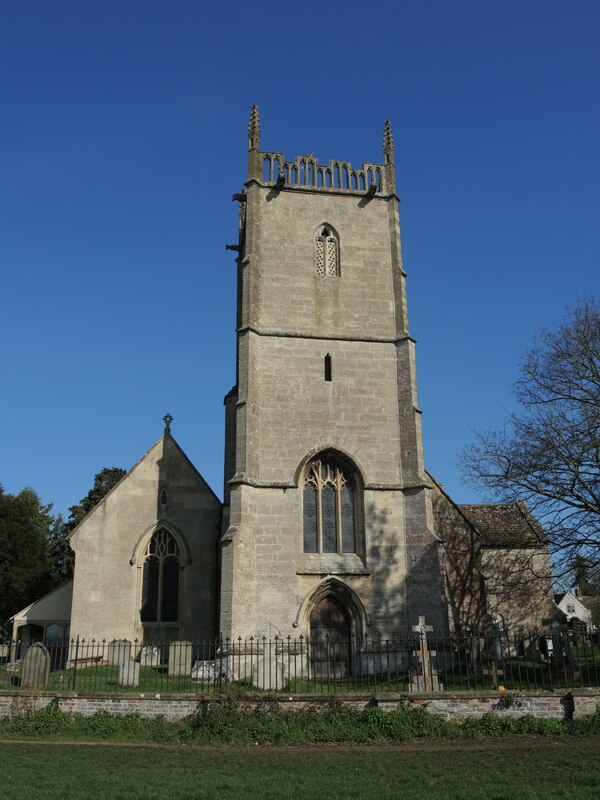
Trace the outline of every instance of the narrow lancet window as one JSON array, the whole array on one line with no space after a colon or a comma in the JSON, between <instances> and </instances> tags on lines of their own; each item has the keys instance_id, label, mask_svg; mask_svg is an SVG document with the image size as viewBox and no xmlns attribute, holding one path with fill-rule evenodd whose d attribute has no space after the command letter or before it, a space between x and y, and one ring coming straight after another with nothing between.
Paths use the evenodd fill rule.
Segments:
<instances>
[{"instance_id":1,"label":"narrow lancet window","mask_svg":"<svg viewBox=\"0 0 600 800\"><path fill-rule=\"evenodd\" d=\"M332 358L330 354L327 354L324 359L324 378L326 382L332 382Z\"/></svg>"}]
</instances>

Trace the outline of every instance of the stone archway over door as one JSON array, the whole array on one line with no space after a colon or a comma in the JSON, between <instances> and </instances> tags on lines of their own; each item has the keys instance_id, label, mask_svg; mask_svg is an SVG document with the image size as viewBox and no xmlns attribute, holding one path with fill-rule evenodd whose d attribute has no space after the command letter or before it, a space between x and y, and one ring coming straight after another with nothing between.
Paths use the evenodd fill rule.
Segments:
<instances>
[{"instance_id":1,"label":"stone archway over door","mask_svg":"<svg viewBox=\"0 0 600 800\"><path fill-rule=\"evenodd\" d=\"M351 673L351 636L352 632L350 615L341 602L333 595L325 595L314 607L310 615L310 631L311 649L310 658L312 674L316 677L345 677Z\"/></svg>"}]
</instances>

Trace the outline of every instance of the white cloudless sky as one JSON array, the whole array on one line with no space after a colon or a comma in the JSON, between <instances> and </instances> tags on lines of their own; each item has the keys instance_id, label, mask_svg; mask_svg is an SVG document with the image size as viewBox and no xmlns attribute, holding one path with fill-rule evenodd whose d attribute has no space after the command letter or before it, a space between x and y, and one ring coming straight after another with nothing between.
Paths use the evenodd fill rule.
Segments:
<instances>
[{"instance_id":1,"label":"white cloudless sky","mask_svg":"<svg viewBox=\"0 0 600 800\"><path fill-rule=\"evenodd\" d=\"M521 358L540 328L556 326L579 298L598 294L600 239L600 47L600 5L594 1L465 2L342 2L264 3L115 0L0 3L0 270L1 286L0 482L9 493L29 485L62 513L88 493L94 474L107 465L130 468L162 433L164 412L173 413L175 437L216 492L222 496L223 398L235 380L235 261L224 245L237 239L237 205L230 200L246 178L247 117L252 103L260 104L263 149L361 162L380 161L384 119L392 121L412 335L418 340L417 364L427 466L460 503L481 499L461 481L456 459L477 428L499 428L513 403L511 389Z\"/></svg>"}]
</instances>

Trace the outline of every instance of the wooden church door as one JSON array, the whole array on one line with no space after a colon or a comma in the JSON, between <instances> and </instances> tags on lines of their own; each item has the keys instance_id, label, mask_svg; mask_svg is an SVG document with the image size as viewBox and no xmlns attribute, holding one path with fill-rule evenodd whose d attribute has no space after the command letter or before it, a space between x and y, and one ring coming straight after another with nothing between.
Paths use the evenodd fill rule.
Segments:
<instances>
[{"instance_id":1,"label":"wooden church door","mask_svg":"<svg viewBox=\"0 0 600 800\"><path fill-rule=\"evenodd\" d=\"M327 595L315 605L310 615L311 663L312 672L315 677L343 677L349 675L351 671L351 624L349 614L339 600L331 595Z\"/></svg>"}]
</instances>

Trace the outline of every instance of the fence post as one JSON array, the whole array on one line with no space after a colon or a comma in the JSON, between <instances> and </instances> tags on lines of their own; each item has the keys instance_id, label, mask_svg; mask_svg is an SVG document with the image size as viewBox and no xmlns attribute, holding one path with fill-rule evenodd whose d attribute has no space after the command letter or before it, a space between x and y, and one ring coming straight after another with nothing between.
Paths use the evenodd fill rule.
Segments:
<instances>
[{"instance_id":1,"label":"fence post","mask_svg":"<svg viewBox=\"0 0 600 800\"><path fill-rule=\"evenodd\" d=\"M75 691L75 688L77 665L79 650L79 634L76 639L75 648L75 658L73 664L73 691Z\"/></svg>"}]
</instances>

